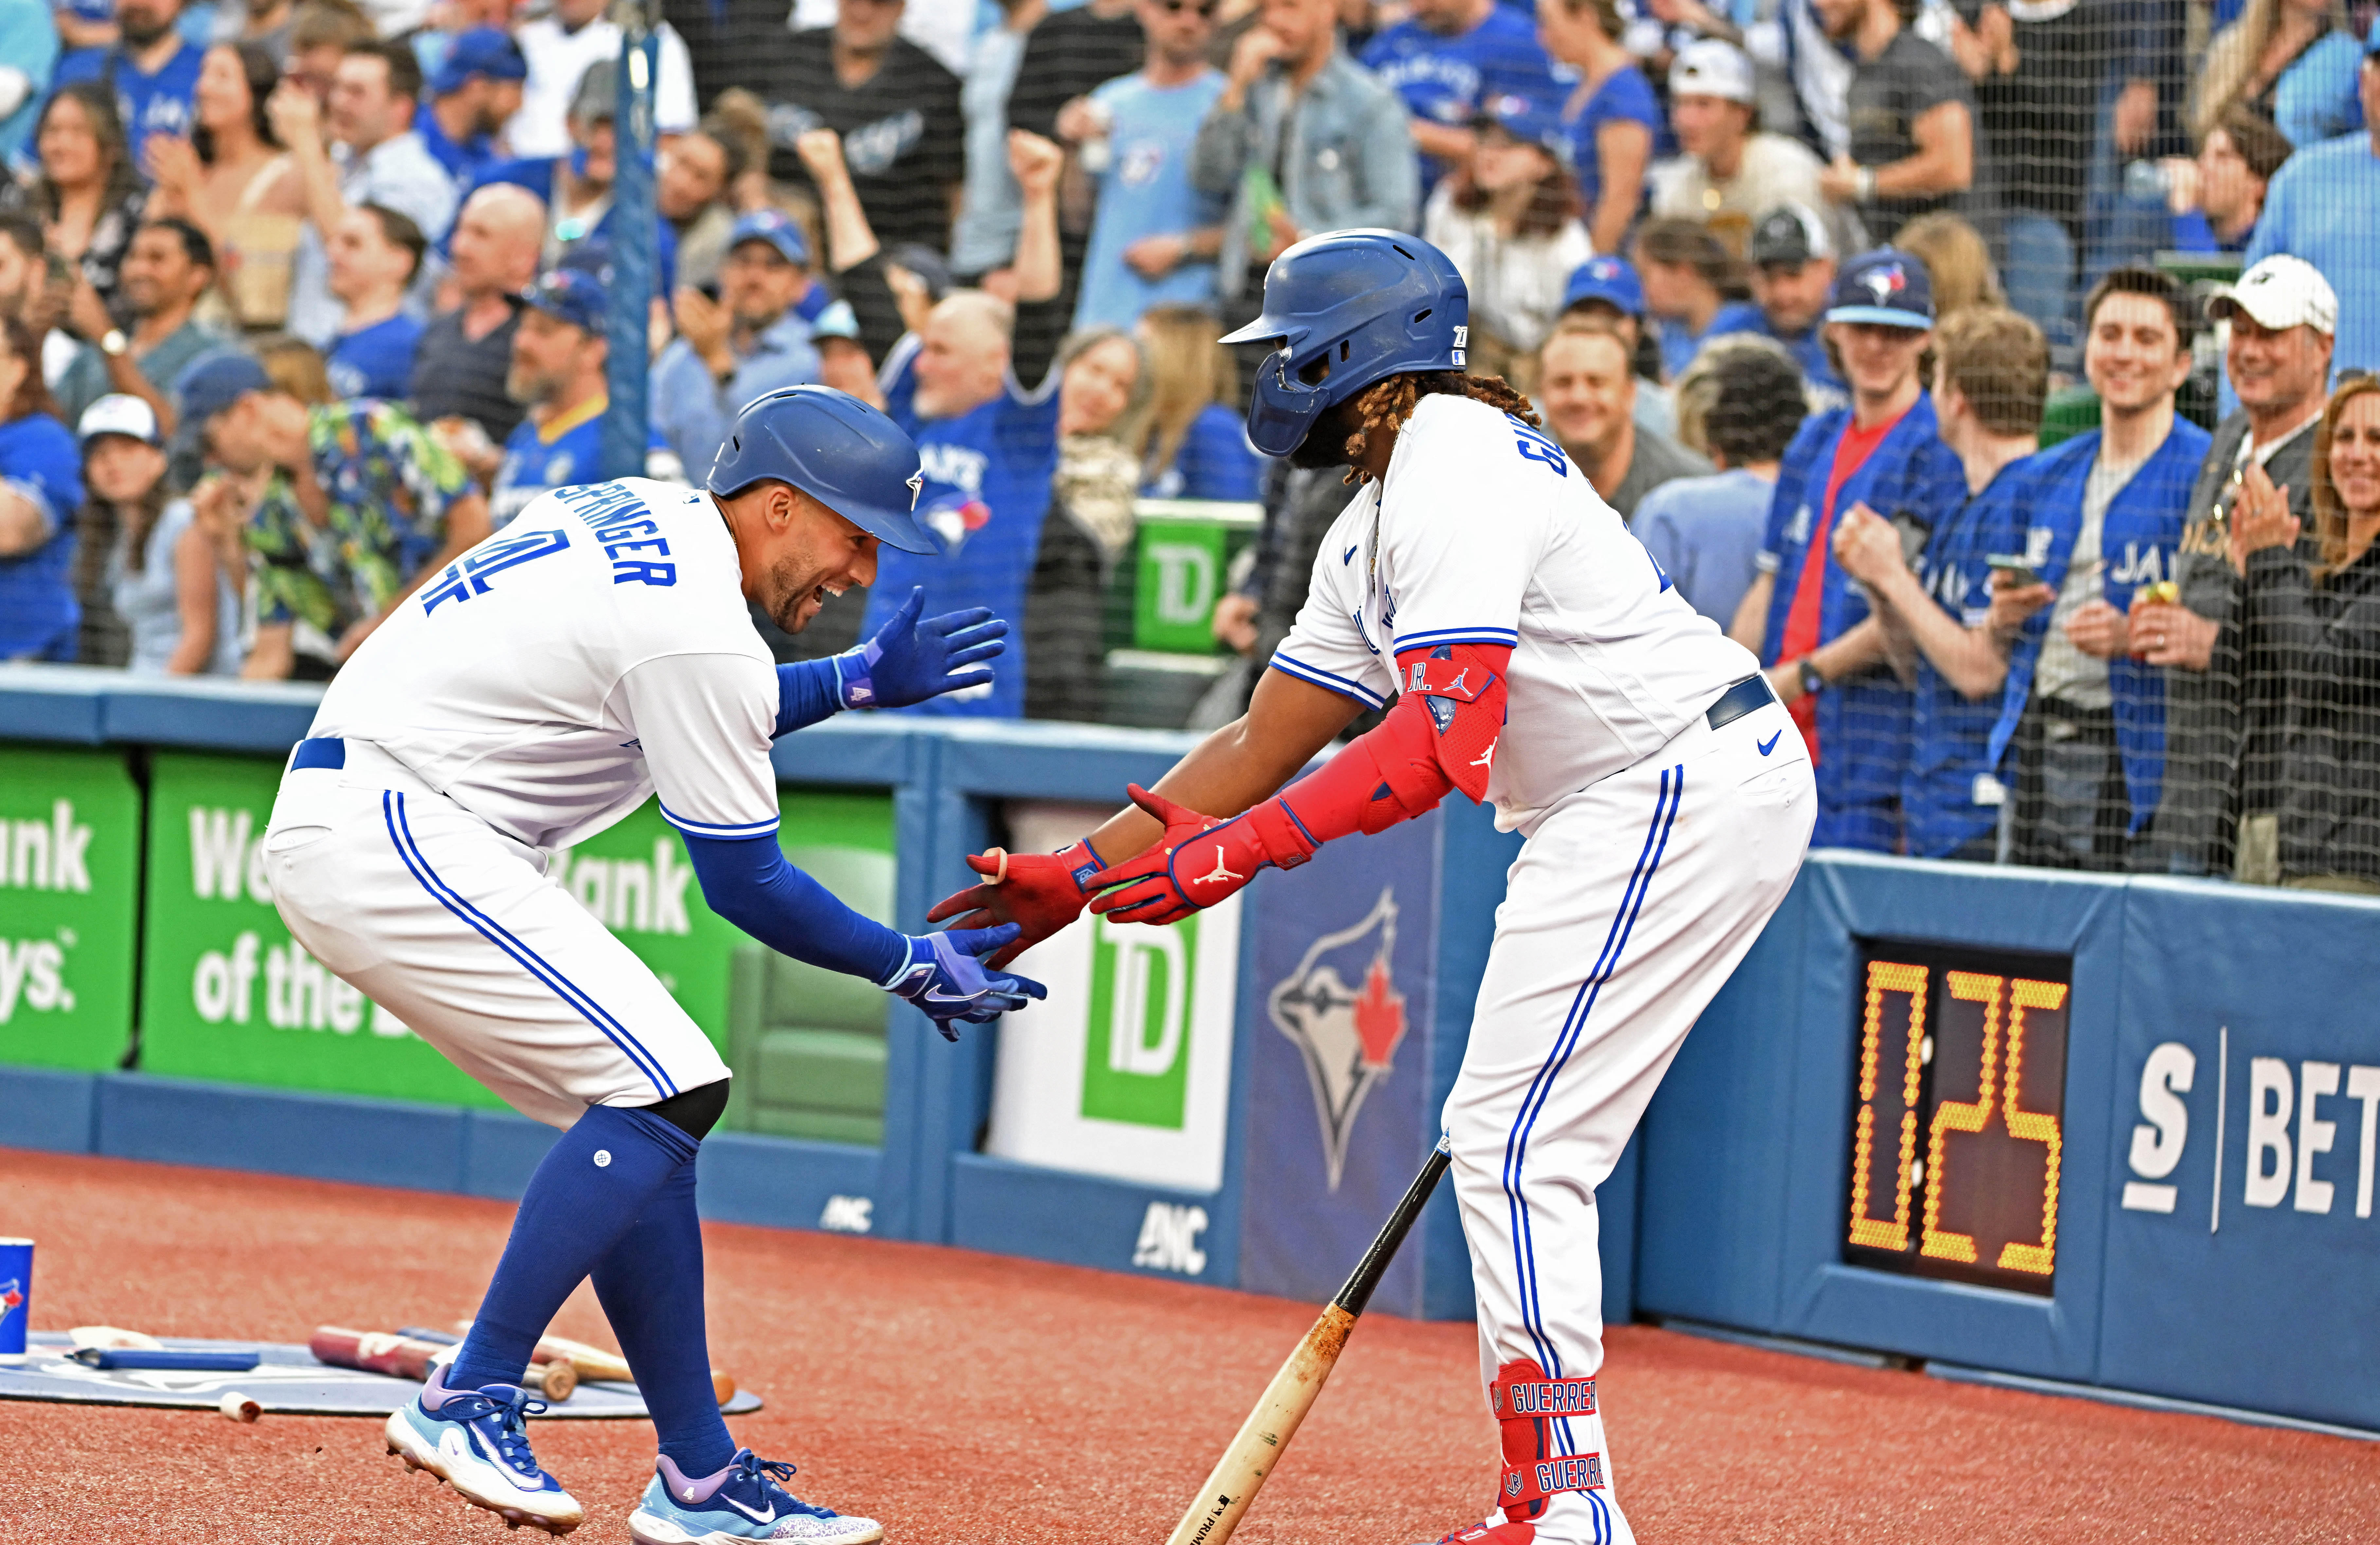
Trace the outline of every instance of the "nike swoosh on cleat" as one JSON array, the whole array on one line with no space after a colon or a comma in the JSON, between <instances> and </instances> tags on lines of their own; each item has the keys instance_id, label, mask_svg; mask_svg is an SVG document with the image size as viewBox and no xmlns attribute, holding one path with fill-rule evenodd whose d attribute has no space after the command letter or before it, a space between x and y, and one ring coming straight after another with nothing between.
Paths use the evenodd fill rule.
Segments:
<instances>
[{"instance_id":1,"label":"nike swoosh on cleat","mask_svg":"<svg viewBox=\"0 0 2380 1545\"><path fill-rule=\"evenodd\" d=\"M1757 743L1760 754L1766 757L1770 755L1781 736L1781 730L1773 733L1767 740Z\"/></svg>"}]
</instances>

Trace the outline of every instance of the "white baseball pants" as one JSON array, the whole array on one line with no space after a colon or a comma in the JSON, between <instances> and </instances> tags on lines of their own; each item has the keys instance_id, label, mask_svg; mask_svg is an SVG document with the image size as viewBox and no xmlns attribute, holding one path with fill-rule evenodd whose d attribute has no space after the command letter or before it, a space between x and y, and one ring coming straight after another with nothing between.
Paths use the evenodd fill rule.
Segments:
<instances>
[{"instance_id":1,"label":"white baseball pants","mask_svg":"<svg viewBox=\"0 0 2380 1545\"><path fill-rule=\"evenodd\" d=\"M301 946L522 1114L566 1130L590 1104L645 1106L729 1076L715 1048L645 964L545 874L546 855L503 834L438 794L378 749L349 740L346 768L285 772L265 841L266 866L277 908Z\"/></svg>"},{"instance_id":2,"label":"white baseball pants","mask_svg":"<svg viewBox=\"0 0 2380 1545\"><path fill-rule=\"evenodd\" d=\"M1700 719L1655 757L1567 797L1539 819L1511 870L1461 1072L1444 1110L1458 1200L1474 1269L1484 1383L1512 1360L1532 1359L1552 1379L1594 1376L1604 1360L1596 1190L1608 1177L1685 1036L1786 895L1805 852L1816 810L1813 774L1803 741L1787 712L1774 702L1715 730ZM1552 1418L1556 1452L1602 1454L1603 1488L1556 1494L1535 1522L1538 1545L1624 1545L1634 1538L1612 1497L1600 1415Z\"/></svg>"}]
</instances>

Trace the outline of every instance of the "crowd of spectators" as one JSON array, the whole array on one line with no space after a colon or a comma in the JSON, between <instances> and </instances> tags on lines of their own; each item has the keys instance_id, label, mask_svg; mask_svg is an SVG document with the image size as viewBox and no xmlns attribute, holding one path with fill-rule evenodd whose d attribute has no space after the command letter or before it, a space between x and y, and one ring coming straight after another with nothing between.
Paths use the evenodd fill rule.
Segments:
<instances>
[{"instance_id":1,"label":"crowd of spectators","mask_svg":"<svg viewBox=\"0 0 2380 1545\"><path fill-rule=\"evenodd\" d=\"M787 659L844 647L918 584L938 609L982 603L1020 621L1014 670L923 712L1107 719L1144 500L1257 503L1265 517L1211 620L1228 668L1192 717L1229 717L1302 602L1314 544L1350 491L1253 453L1238 414L1267 349L1214 341L1257 312L1266 266L1303 237L1359 225L1415 232L1450 253L1471 289L1471 368L1508 378L1694 607L1755 651L1818 753L1819 842L1927 857L2380 888L2380 52L2359 0L662 0L652 81L657 227L642 475L698 481L740 408L783 385L823 381L883 405L919 442L932 555L884 554L876 587L832 600L802 637L755 625ZM548 489L596 479L629 447L612 406L624 11L589 0L0 0L0 655L174 673L324 679L419 585Z\"/></svg>"}]
</instances>

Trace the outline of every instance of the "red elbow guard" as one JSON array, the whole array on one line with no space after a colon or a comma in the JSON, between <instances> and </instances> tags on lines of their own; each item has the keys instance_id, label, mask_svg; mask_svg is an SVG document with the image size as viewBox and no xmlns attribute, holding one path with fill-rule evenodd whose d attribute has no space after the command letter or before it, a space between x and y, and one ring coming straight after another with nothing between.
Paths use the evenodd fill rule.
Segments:
<instances>
[{"instance_id":1,"label":"red elbow guard","mask_svg":"<svg viewBox=\"0 0 2380 1545\"><path fill-rule=\"evenodd\" d=\"M1407 651L1399 655L1400 698L1382 723L1281 797L1302 827L1318 843L1354 832L1373 833L1434 808L1450 789L1459 789L1475 802L1483 801L1504 718L1510 645L1461 644Z\"/></svg>"}]
</instances>

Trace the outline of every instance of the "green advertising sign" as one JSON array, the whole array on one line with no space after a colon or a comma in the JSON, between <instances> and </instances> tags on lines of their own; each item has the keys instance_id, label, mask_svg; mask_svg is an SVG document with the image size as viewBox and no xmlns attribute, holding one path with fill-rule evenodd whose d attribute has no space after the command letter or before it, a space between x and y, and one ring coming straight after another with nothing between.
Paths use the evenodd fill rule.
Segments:
<instances>
[{"instance_id":1,"label":"green advertising sign","mask_svg":"<svg viewBox=\"0 0 2380 1545\"><path fill-rule=\"evenodd\" d=\"M0 748L0 1062L96 1071L118 1066L129 1043L140 846L140 799L121 752Z\"/></svg>"},{"instance_id":2,"label":"green advertising sign","mask_svg":"<svg viewBox=\"0 0 2380 1545\"><path fill-rule=\"evenodd\" d=\"M141 1066L154 1073L487 1107L502 1102L305 954L272 908L261 848L280 774L279 765L243 759L160 753L152 763ZM716 1045L725 1046L730 953L747 937L707 909L678 837L651 802L580 845L553 853L548 874L650 966ZM781 842L789 846L891 847L892 801L885 795L788 790Z\"/></svg>"},{"instance_id":3,"label":"green advertising sign","mask_svg":"<svg viewBox=\"0 0 2380 1545\"><path fill-rule=\"evenodd\" d=\"M1252 541L1261 516L1260 506L1220 502L1142 500L1136 505L1137 529L1133 645L1139 650L1211 655L1222 648L1212 636L1209 619L1225 583L1232 556Z\"/></svg>"},{"instance_id":4,"label":"green advertising sign","mask_svg":"<svg viewBox=\"0 0 2380 1545\"><path fill-rule=\"evenodd\" d=\"M1184 1126L1189 1065L1188 1040L1193 1029L1198 918L1196 914L1164 929L1113 923L1100 916L1094 930L1081 1113L1087 1117L1175 1130Z\"/></svg>"}]
</instances>

